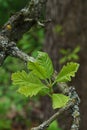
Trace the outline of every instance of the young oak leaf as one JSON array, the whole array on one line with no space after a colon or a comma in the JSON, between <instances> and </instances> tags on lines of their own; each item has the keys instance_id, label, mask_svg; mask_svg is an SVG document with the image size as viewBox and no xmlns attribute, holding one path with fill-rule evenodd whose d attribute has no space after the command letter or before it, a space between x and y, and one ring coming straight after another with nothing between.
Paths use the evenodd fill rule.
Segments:
<instances>
[{"instance_id":1,"label":"young oak leaf","mask_svg":"<svg viewBox=\"0 0 87 130\"><path fill-rule=\"evenodd\" d=\"M18 85L19 86L24 85L29 83L29 76L23 69L21 72L19 71L12 74L11 78L13 82L13 85Z\"/></svg>"},{"instance_id":2,"label":"young oak leaf","mask_svg":"<svg viewBox=\"0 0 87 130\"><path fill-rule=\"evenodd\" d=\"M31 96L29 97L35 96L42 90L43 90L45 86L40 84L37 84L31 83L27 86L24 86L19 88L17 91L22 94L26 96L26 97Z\"/></svg>"},{"instance_id":3,"label":"young oak leaf","mask_svg":"<svg viewBox=\"0 0 87 130\"><path fill-rule=\"evenodd\" d=\"M38 52L38 57L37 55L36 61L32 62L29 62L28 64L28 68L33 71L33 73L39 77L40 79L44 79L49 78L52 76L54 69L53 71L53 67L52 62L47 53L43 52Z\"/></svg>"},{"instance_id":4,"label":"young oak leaf","mask_svg":"<svg viewBox=\"0 0 87 130\"><path fill-rule=\"evenodd\" d=\"M47 53L43 52L40 52L39 50L37 59L39 63L39 64L45 68L47 75L47 76L49 79L51 75L52 77L53 71L54 71L52 62Z\"/></svg>"},{"instance_id":5,"label":"young oak leaf","mask_svg":"<svg viewBox=\"0 0 87 130\"><path fill-rule=\"evenodd\" d=\"M52 98L53 109L64 107L69 100L70 98L69 97L62 94L54 94L53 93Z\"/></svg>"},{"instance_id":6,"label":"young oak leaf","mask_svg":"<svg viewBox=\"0 0 87 130\"><path fill-rule=\"evenodd\" d=\"M71 81L71 77L75 77L75 73L76 73L79 67L79 64L77 63L70 62L69 64L68 62L66 66L63 66L62 70L60 72L56 78L56 82L66 82Z\"/></svg>"},{"instance_id":7,"label":"young oak leaf","mask_svg":"<svg viewBox=\"0 0 87 130\"><path fill-rule=\"evenodd\" d=\"M12 75L13 84L15 85L18 85L19 87L19 89L17 91L22 94L26 96L26 97L30 96L31 97L35 95L37 95L37 93L38 93L42 90L43 92L44 88L48 90L48 89L35 75L31 72L28 74L24 71L20 72L14 73Z\"/></svg>"},{"instance_id":8,"label":"young oak leaf","mask_svg":"<svg viewBox=\"0 0 87 130\"><path fill-rule=\"evenodd\" d=\"M34 74L35 75L41 79L46 79L46 72L43 66L40 66L38 62L36 61L32 62L29 62L28 65L29 70L31 70Z\"/></svg>"}]
</instances>

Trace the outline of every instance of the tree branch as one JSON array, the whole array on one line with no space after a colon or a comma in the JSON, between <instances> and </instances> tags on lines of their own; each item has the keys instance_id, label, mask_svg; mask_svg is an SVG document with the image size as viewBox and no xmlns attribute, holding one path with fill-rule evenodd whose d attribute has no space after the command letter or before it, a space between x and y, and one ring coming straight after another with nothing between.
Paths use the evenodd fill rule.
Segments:
<instances>
[{"instance_id":1,"label":"tree branch","mask_svg":"<svg viewBox=\"0 0 87 130\"><path fill-rule=\"evenodd\" d=\"M17 42L23 35L24 33L31 29L31 27L35 25L39 19L41 15L42 9L43 9L45 5L47 0L31 0L27 6L15 14L16 15L11 16L7 23L3 26L1 33L1 35L7 36L11 42L12 41Z\"/></svg>"},{"instance_id":2,"label":"tree branch","mask_svg":"<svg viewBox=\"0 0 87 130\"><path fill-rule=\"evenodd\" d=\"M29 31L32 27L33 26L37 23L41 15L42 9L43 9L45 5L47 0L31 0L27 6L15 14L16 15L11 16L7 23L4 25L0 33L0 65L2 65L5 59L10 54L7 52L12 52L10 51L12 47L11 45L11 47L8 45L14 42L17 42L20 38L21 40L21 38L25 32ZM16 47L15 49L17 49Z\"/></svg>"},{"instance_id":3,"label":"tree branch","mask_svg":"<svg viewBox=\"0 0 87 130\"><path fill-rule=\"evenodd\" d=\"M9 55L10 55L14 57L16 57L20 59L25 62L32 61L36 60L32 57L21 51L16 45L16 43L12 42L11 41L11 46L13 44L15 45L11 47L9 53L8 51Z\"/></svg>"},{"instance_id":4,"label":"tree branch","mask_svg":"<svg viewBox=\"0 0 87 130\"><path fill-rule=\"evenodd\" d=\"M56 119L57 119L57 117L65 111L67 110L72 106L73 106L74 103L72 101L70 102L64 107L58 110L60 111L57 112L51 117L46 121L42 123L42 124L37 127L32 128L31 130L43 130L47 129L50 124Z\"/></svg>"}]
</instances>

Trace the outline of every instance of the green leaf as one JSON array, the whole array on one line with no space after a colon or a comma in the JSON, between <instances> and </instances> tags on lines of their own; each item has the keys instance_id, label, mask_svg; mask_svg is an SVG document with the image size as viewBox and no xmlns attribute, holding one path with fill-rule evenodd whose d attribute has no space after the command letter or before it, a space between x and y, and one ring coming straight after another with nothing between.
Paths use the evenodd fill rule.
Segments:
<instances>
[{"instance_id":1,"label":"green leaf","mask_svg":"<svg viewBox=\"0 0 87 130\"><path fill-rule=\"evenodd\" d=\"M54 109L64 107L69 100L69 97L62 94L54 94L52 95L52 99L53 107Z\"/></svg>"},{"instance_id":2,"label":"green leaf","mask_svg":"<svg viewBox=\"0 0 87 130\"><path fill-rule=\"evenodd\" d=\"M24 71L21 72L19 72L12 74L12 78L13 82L14 85L18 85L20 87L17 91L22 94L26 96L26 97L30 96L31 97L38 94L43 88L43 90L46 89L48 90L48 88L35 76L32 72L28 74Z\"/></svg>"},{"instance_id":3,"label":"green leaf","mask_svg":"<svg viewBox=\"0 0 87 130\"><path fill-rule=\"evenodd\" d=\"M77 54L73 54L72 57L72 59L77 60L79 59L79 56Z\"/></svg>"},{"instance_id":4,"label":"green leaf","mask_svg":"<svg viewBox=\"0 0 87 130\"><path fill-rule=\"evenodd\" d=\"M54 69L53 71L53 67L52 62L47 53L43 52L38 52L38 54L37 59L33 62L29 62L28 64L28 68L33 71L33 73L39 77L40 79L44 79L49 78L52 76Z\"/></svg>"},{"instance_id":5,"label":"green leaf","mask_svg":"<svg viewBox=\"0 0 87 130\"><path fill-rule=\"evenodd\" d=\"M37 59L39 64L44 67L44 70L45 68L47 78L51 78L49 77L52 76L53 72L54 71L52 62L47 53L43 52L38 52L38 56Z\"/></svg>"},{"instance_id":6,"label":"green leaf","mask_svg":"<svg viewBox=\"0 0 87 130\"><path fill-rule=\"evenodd\" d=\"M50 89L48 87L44 87L38 94L42 96L44 96L50 93Z\"/></svg>"},{"instance_id":7,"label":"green leaf","mask_svg":"<svg viewBox=\"0 0 87 130\"><path fill-rule=\"evenodd\" d=\"M58 125L58 121L56 120L54 121L53 121L47 129L48 130L63 130L61 129L60 129Z\"/></svg>"},{"instance_id":8,"label":"green leaf","mask_svg":"<svg viewBox=\"0 0 87 130\"><path fill-rule=\"evenodd\" d=\"M62 64L66 62L67 60L67 56L65 56L59 60L59 63Z\"/></svg>"},{"instance_id":9,"label":"green leaf","mask_svg":"<svg viewBox=\"0 0 87 130\"><path fill-rule=\"evenodd\" d=\"M73 53L75 54L77 53L81 50L80 46L78 46L74 49Z\"/></svg>"},{"instance_id":10,"label":"green leaf","mask_svg":"<svg viewBox=\"0 0 87 130\"><path fill-rule=\"evenodd\" d=\"M30 62L28 63L28 67L31 71L32 69L32 71L35 75L41 79L46 79L46 73L44 67L39 65L40 64L36 61L34 62Z\"/></svg>"},{"instance_id":11,"label":"green leaf","mask_svg":"<svg viewBox=\"0 0 87 130\"><path fill-rule=\"evenodd\" d=\"M60 52L61 54L66 55L70 53L70 49L65 50L67 49L61 49Z\"/></svg>"},{"instance_id":12,"label":"green leaf","mask_svg":"<svg viewBox=\"0 0 87 130\"><path fill-rule=\"evenodd\" d=\"M26 96L26 97L31 96L29 97L36 96L43 88L44 90L44 85L41 86L40 84L35 84L31 83L27 86L24 86L19 88L17 91L22 94Z\"/></svg>"},{"instance_id":13,"label":"green leaf","mask_svg":"<svg viewBox=\"0 0 87 130\"><path fill-rule=\"evenodd\" d=\"M76 73L79 67L79 64L78 63L70 62L69 64L68 62L66 66L63 66L62 70L60 72L56 78L56 82L64 82L71 81L71 77L75 77L75 73Z\"/></svg>"},{"instance_id":14,"label":"green leaf","mask_svg":"<svg viewBox=\"0 0 87 130\"><path fill-rule=\"evenodd\" d=\"M15 73L13 73L11 78L13 82L14 85L20 85L18 86L24 85L29 83L29 77L30 77L23 69L21 72L19 71Z\"/></svg>"}]
</instances>

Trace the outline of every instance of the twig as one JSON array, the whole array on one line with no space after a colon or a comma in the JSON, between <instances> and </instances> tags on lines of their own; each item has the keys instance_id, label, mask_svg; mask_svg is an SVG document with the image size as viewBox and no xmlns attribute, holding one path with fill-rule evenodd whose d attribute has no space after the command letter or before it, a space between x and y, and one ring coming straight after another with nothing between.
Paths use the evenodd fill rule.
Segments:
<instances>
[{"instance_id":1,"label":"twig","mask_svg":"<svg viewBox=\"0 0 87 130\"><path fill-rule=\"evenodd\" d=\"M69 95L71 99L67 105L66 103L66 106L58 110L60 111L57 112L51 117L46 121L42 123L42 124L37 127L32 128L31 130L43 130L47 129L48 126L61 114L65 111L71 108L72 110L72 115L74 119L71 127L71 130L78 130L79 129L80 119L80 114L78 104L79 106L80 100L77 93L76 92L74 87L70 87L69 90Z\"/></svg>"},{"instance_id":2,"label":"twig","mask_svg":"<svg viewBox=\"0 0 87 130\"><path fill-rule=\"evenodd\" d=\"M51 117L46 121L37 127L32 128L31 130L45 130L57 117L65 111L69 109L70 107L74 105L74 102L72 101L70 101L66 106L58 110L60 111L57 112Z\"/></svg>"},{"instance_id":3,"label":"twig","mask_svg":"<svg viewBox=\"0 0 87 130\"><path fill-rule=\"evenodd\" d=\"M32 57L21 51L18 47L14 46L13 45L8 53L10 53L8 54L14 57L16 57L20 59L25 62L32 61L36 60ZM11 43L12 45L12 42ZM14 43L14 42L13 41L13 43Z\"/></svg>"}]
</instances>

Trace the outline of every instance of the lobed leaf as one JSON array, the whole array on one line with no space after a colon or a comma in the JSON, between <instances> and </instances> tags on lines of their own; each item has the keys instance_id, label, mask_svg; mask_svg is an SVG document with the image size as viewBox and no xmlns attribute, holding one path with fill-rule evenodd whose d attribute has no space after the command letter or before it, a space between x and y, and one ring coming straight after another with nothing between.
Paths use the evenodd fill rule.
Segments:
<instances>
[{"instance_id":1,"label":"lobed leaf","mask_svg":"<svg viewBox=\"0 0 87 130\"><path fill-rule=\"evenodd\" d=\"M36 61L32 62L29 62L28 65L28 67L31 71L32 69L32 71L35 75L41 79L46 79L46 73L44 67L39 65L40 64Z\"/></svg>"},{"instance_id":2,"label":"lobed leaf","mask_svg":"<svg viewBox=\"0 0 87 130\"><path fill-rule=\"evenodd\" d=\"M13 83L14 85L18 85L19 87L18 92L26 96L26 97L29 96L31 97L35 95L41 91L43 88L43 92L45 88L46 89L48 90L48 88L35 76L32 72L28 74L24 71L21 72L13 73L12 76Z\"/></svg>"},{"instance_id":3,"label":"lobed leaf","mask_svg":"<svg viewBox=\"0 0 87 130\"><path fill-rule=\"evenodd\" d=\"M31 96L29 97L36 96L43 88L44 90L44 85L37 84L31 83L27 86L24 86L19 88L18 91L20 93L26 96L26 97Z\"/></svg>"},{"instance_id":4,"label":"lobed leaf","mask_svg":"<svg viewBox=\"0 0 87 130\"><path fill-rule=\"evenodd\" d=\"M21 72L19 71L15 73L13 73L11 78L13 82L14 85L20 85L18 86L23 85L30 83L29 82L29 76L23 69Z\"/></svg>"},{"instance_id":5,"label":"lobed leaf","mask_svg":"<svg viewBox=\"0 0 87 130\"><path fill-rule=\"evenodd\" d=\"M79 64L77 63L69 62L71 63L67 63L67 65L62 68L62 69L56 78L56 82L64 82L71 81L71 77L75 77L75 73L76 73L79 67Z\"/></svg>"},{"instance_id":6,"label":"lobed leaf","mask_svg":"<svg viewBox=\"0 0 87 130\"><path fill-rule=\"evenodd\" d=\"M53 67L52 62L47 53L43 52L38 52L38 56L36 60L32 62L29 62L28 64L28 68L33 71L33 73L39 77L40 79L44 79L49 78L52 76L54 69L53 71Z\"/></svg>"}]
</instances>

